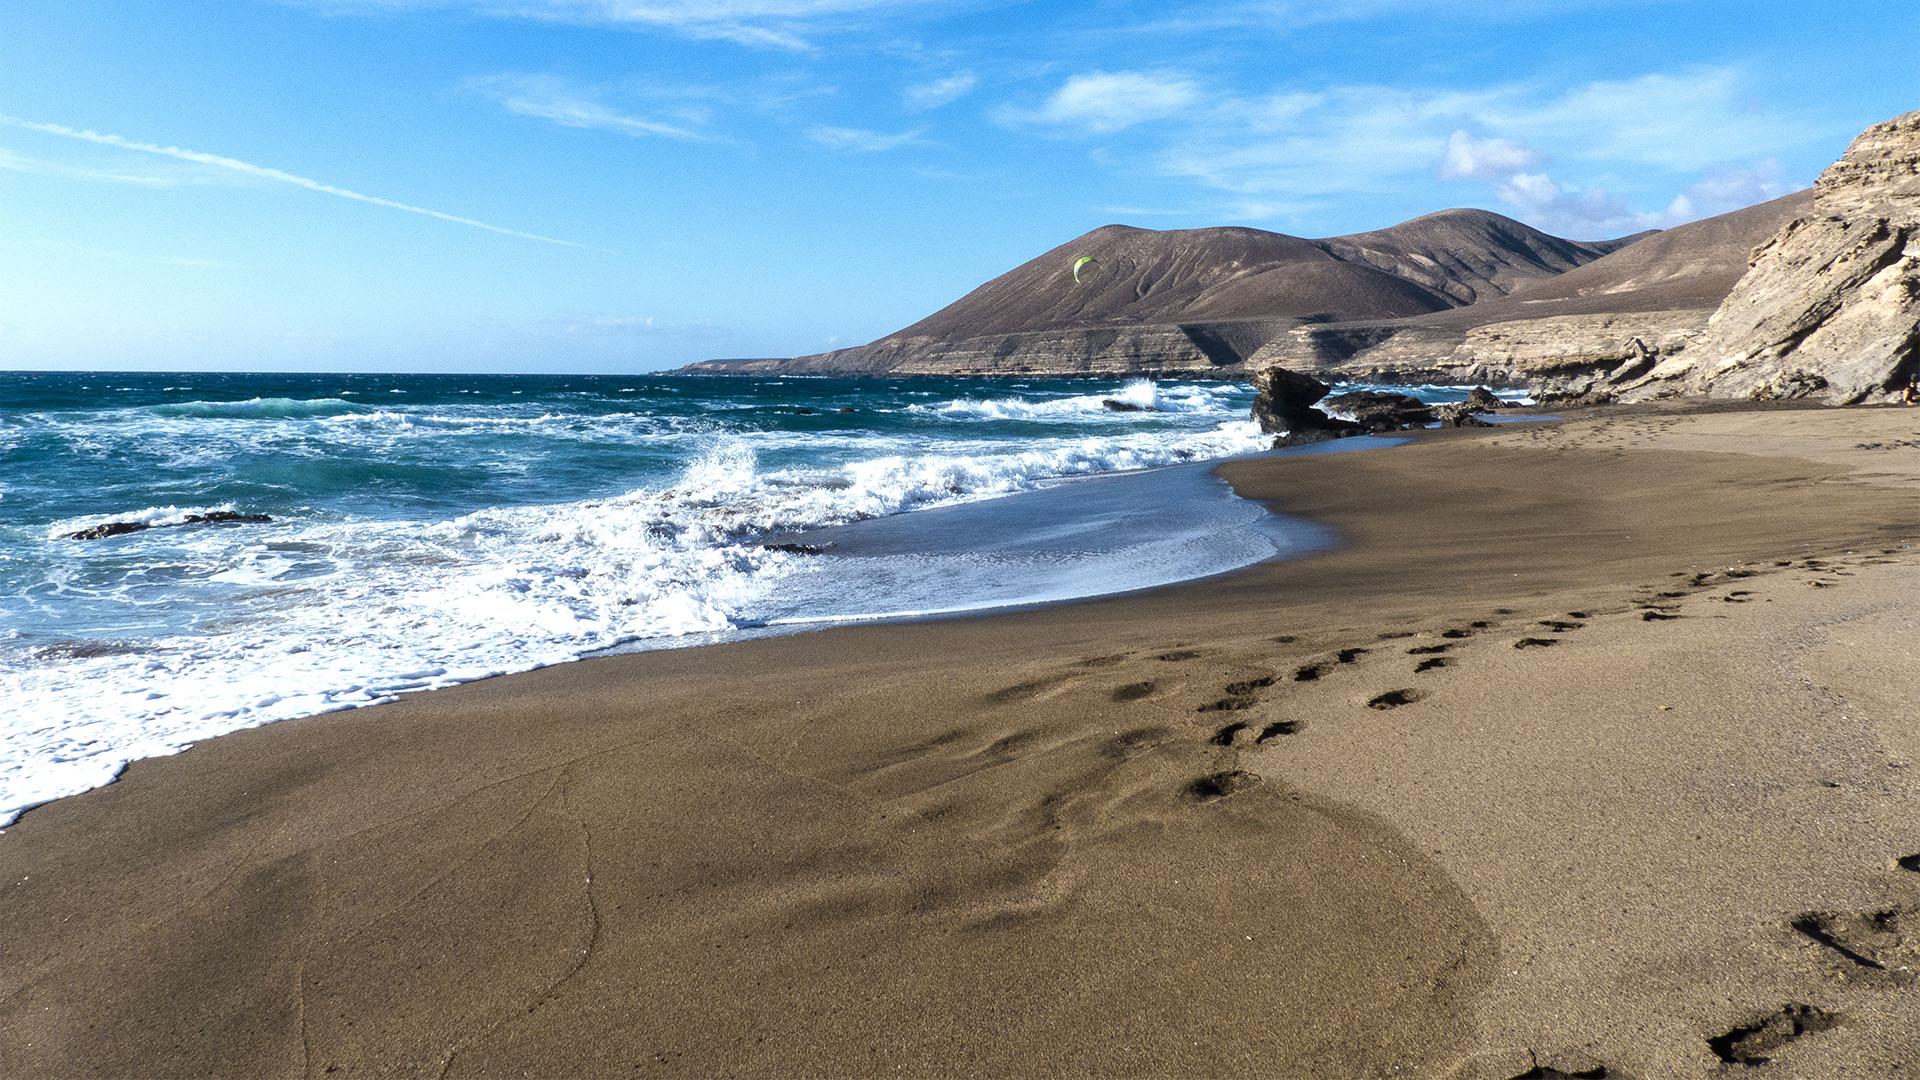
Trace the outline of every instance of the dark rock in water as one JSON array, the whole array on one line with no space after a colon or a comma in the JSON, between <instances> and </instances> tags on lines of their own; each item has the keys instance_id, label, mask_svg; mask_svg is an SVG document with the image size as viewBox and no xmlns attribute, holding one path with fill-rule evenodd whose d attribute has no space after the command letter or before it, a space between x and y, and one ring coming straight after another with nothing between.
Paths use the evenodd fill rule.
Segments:
<instances>
[{"instance_id":1,"label":"dark rock in water","mask_svg":"<svg viewBox=\"0 0 1920 1080\"><path fill-rule=\"evenodd\" d=\"M797 415L814 415L816 410L806 407L797 407L791 411Z\"/></svg>"},{"instance_id":2,"label":"dark rock in water","mask_svg":"<svg viewBox=\"0 0 1920 1080\"><path fill-rule=\"evenodd\" d=\"M1330 391L1329 386L1310 376L1283 368L1276 367L1261 370L1252 380L1258 393L1252 407L1254 417L1261 425L1263 431L1279 434L1291 431L1302 422L1312 418L1327 419L1324 414L1312 407Z\"/></svg>"},{"instance_id":3,"label":"dark rock in water","mask_svg":"<svg viewBox=\"0 0 1920 1080\"><path fill-rule=\"evenodd\" d=\"M835 410L836 413L843 414L852 413L856 411L853 407L840 407Z\"/></svg>"},{"instance_id":4,"label":"dark rock in water","mask_svg":"<svg viewBox=\"0 0 1920 1080\"><path fill-rule=\"evenodd\" d=\"M1265 368L1253 379L1258 393L1252 407L1252 415L1265 432L1276 433L1275 449L1307 444L1360 433L1363 427L1350 421L1334 419L1313 406L1327 394L1329 386L1309 376L1282 368Z\"/></svg>"},{"instance_id":5,"label":"dark rock in water","mask_svg":"<svg viewBox=\"0 0 1920 1080\"><path fill-rule=\"evenodd\" d=\"M145 523L120 521L105 523L62 535L60 539L79 540L90 540L107 538L145 530L153 527Z\"/></svg>"},{"instance_id":6,"label":"dark rock in water","mask_svg":"<svg viewBox=\"0 0 1920 1080\"><path fill-rule=\"evenodd\" d=\"M761 544L763 550L783 552L792 554L815 555L822 553L835 545L831 543L823 544L810 544L790 542Z\"/></svg>"},{"instance_id":7,"label":"dark rock in water","mask_svg":"<svg viewBox=\"0 0 1920 1080\"><path fill-rule=\"evenodd\" d=\"M181 522L158 525L129 521L108 522L64 535L60 539L79 540L93 540L113 537L156 528L173 527L189 524L246 524L272 522L271 516L264 514L249 514L232 511L215 511L203 514L188 514Z\"/></svg>"},{"instance_id":8,"label":"dark rock in water","mask_svg":"<svg viewBox=\"0 0 1920 1080\"><path fill-rule=\"evenodd\" d=\"M1156 412L1161 411L1154 407L1136 404L1115 399L1102 399L1102 406L1106 411L1127 413L1134 412Z\"/></svg>"},{"instance_id":9,"label":"dark rock in water","mask_svg":"<svg viewBox=\"0 0 1920 1080\"><path fill-rule=\"evenodd\" d=\"M1397 431L1433 423L1437 418L1431 406L1409 395L1372 391L1357 391L1328 398L1320 403L1327 410L1350 414L1359 425L1371 432Z\"/></svg>"},{"instance_id":10,"label":"dark rock in water","mask_svg":"<svg viewBox=\"0 0 1920 1080\"><path fill-rule=\"evenodd\" d=\"M1454 427L1493 427L1493 424L1474 415L1475 411L1469 402L1461 402L1438 407L1435 412L1442 424Z\"/></svg>"},{"instance_id":11,"label":"dark rock in water","mask_svg":"<svg viewBox=\"0 0 1920 1080\"><path fill-rule=\"evenodd\" d=\"M249 514L230 511L216 511L205 514L186 514L183 524L267 523L272 521L271 516L264 514Z\"/></svg>"},{"instance_id":12,"label":"dark rock in water","mask_svg":"<svg viewBox=\"0 0 1920 1080\"><path fill-rule=\"evenodd\" d=\"M1504 403L1490 390L1483 386L1475 386L1468 394L1463 404L1469 407L1469 412L1477 412L1497 410L1503 407Z\"/></svg>"}]
</instances>

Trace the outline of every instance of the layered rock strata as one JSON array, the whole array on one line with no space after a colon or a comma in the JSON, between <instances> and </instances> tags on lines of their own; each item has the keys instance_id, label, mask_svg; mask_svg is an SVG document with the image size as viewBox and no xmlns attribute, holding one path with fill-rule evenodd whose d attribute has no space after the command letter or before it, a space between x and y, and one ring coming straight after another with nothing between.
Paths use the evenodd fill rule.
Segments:
<instances>
[{"instance_id":1,"label":"layered rock strata","mask_svg":"<svg viewBox=\"0 0 1920 1080\"><path fill-rule=\"evenodd\" d=\"M1734 288L1697 342L1621 393L1629 397L1676 393L1760 399L1814 397L1837 403L1892 399L1920 372L1920 110L1868 128L1818 180L1812 212L1790 224L1754 253L1751 269Z\"/></svg>"}]
</instances>

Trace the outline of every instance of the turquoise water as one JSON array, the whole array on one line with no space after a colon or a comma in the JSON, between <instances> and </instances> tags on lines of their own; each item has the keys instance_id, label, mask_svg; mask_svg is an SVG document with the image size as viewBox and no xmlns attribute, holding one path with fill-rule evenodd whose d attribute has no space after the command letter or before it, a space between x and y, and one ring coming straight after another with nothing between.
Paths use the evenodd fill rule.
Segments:
<instances>
[{"instance_id":1,"label":"turquoise water","mask_svg":"<svg viewBox=\"0 0 1920 1080\"><path fill-rule=\"evenodd\" d=\"M1198 463L1261 451L1269 441L1248 419L1252 393L1244 385L1196 382L607 376L15 373L0 375L0 825L26 806L108 782L124 763L245 726L390 699L392 695L565 661L609 647L669 647L839 622L1049 601L1141 588L1223 571L1319 543L1235 498ZM1072 487L1076 481L1196 462L1136 488ZM820 550L784 548L780 539L838 529Z\"/></svg>"},{"instance_id":2,"label":"turquoise water","mask_svg":"<svg viewBox=\"0 0 1920 1080\"><path fill-rule=\"evenodd\" d=\"M394 694L567 660L606 646L720 640L767 627L973 605L965 576L980 563L893 560L882 574L837 580L818 557L760 546L764 537L1044 488L1070 478L1246 453L1263 442L1247 421L1248 391L1225 384L840 380L760 378L24 373L0 375L0 821L33 802L103 783L126 761L239 727L389 698ZM1245 562L1274 552L1254 541L1204 555L1165 550L1153 580L1212 570L1223 556ZM152 527L92 541L62 537L114 523ZM1058 596L1043 562L1024 601ZM265 515L266 523L187 523L192 516ZM1116 413L1107 398L1150 409Z\"/></svg>"}]
</instances>

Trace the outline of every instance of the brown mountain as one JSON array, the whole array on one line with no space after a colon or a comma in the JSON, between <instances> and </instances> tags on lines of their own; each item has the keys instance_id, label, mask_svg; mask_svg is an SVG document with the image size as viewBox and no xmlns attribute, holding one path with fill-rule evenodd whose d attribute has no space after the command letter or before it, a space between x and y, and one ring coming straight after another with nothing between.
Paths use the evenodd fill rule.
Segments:
<instances>
[{"instance_id":1,"label":"brown mountain","mask_svg":"<svg viewBox=\"0 0 1920 1080\"><path fill-rule=\"evenodd\" d=\"M1424 216L1387 229L1318 241L1243 227L1159 231L1112 225L1095 230L1006 272L925 319L865 346L794 359L710 361L685 370L711 372L789 371L873 374L1094 373L1128 374L1166 371L1240 376L1252 351L1298 324L1401 318L1446 311L1590 264L1629 241L1585 243L1554 237L1489 211L1457 209ZM1076 283L1072 269L1081 257L1092 257Z\"/></svg>"}]
</instances>

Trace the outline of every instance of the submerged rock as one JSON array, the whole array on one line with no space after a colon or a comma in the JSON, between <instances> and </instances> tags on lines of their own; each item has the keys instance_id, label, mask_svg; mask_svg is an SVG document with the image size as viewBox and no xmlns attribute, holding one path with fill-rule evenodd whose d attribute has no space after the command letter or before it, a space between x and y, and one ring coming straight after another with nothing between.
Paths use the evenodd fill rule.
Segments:
<instances>
[{"instance_id":1,"label":"submerged rock","mask_svg":"<svg viewBox=\"0 0 1920 1080\"><path fill-rule=\"evenodd\" d=\"M96 540L159 528L198 524L238 524L267 523L273 520L269 515L241 513L233 511L215 511L203 514L188 514L181 521L156 524L131 521L117 521L104 523L81 530L61 535L60 539L75 540Z\"/></svg>"},{"instance_id":2,"label":"submerged rock","mask_svg":"<svg viewBox=\"0 0 1920 1080\"><path fill-rule=\"evenodd\" d=\"M1108 398L1102 400L1102 406L1106 411L1127 413L1136 412L1156 412L1161 411L1154 406L1141 405L1120 400Z\"/></svg>"}]
</instances>

